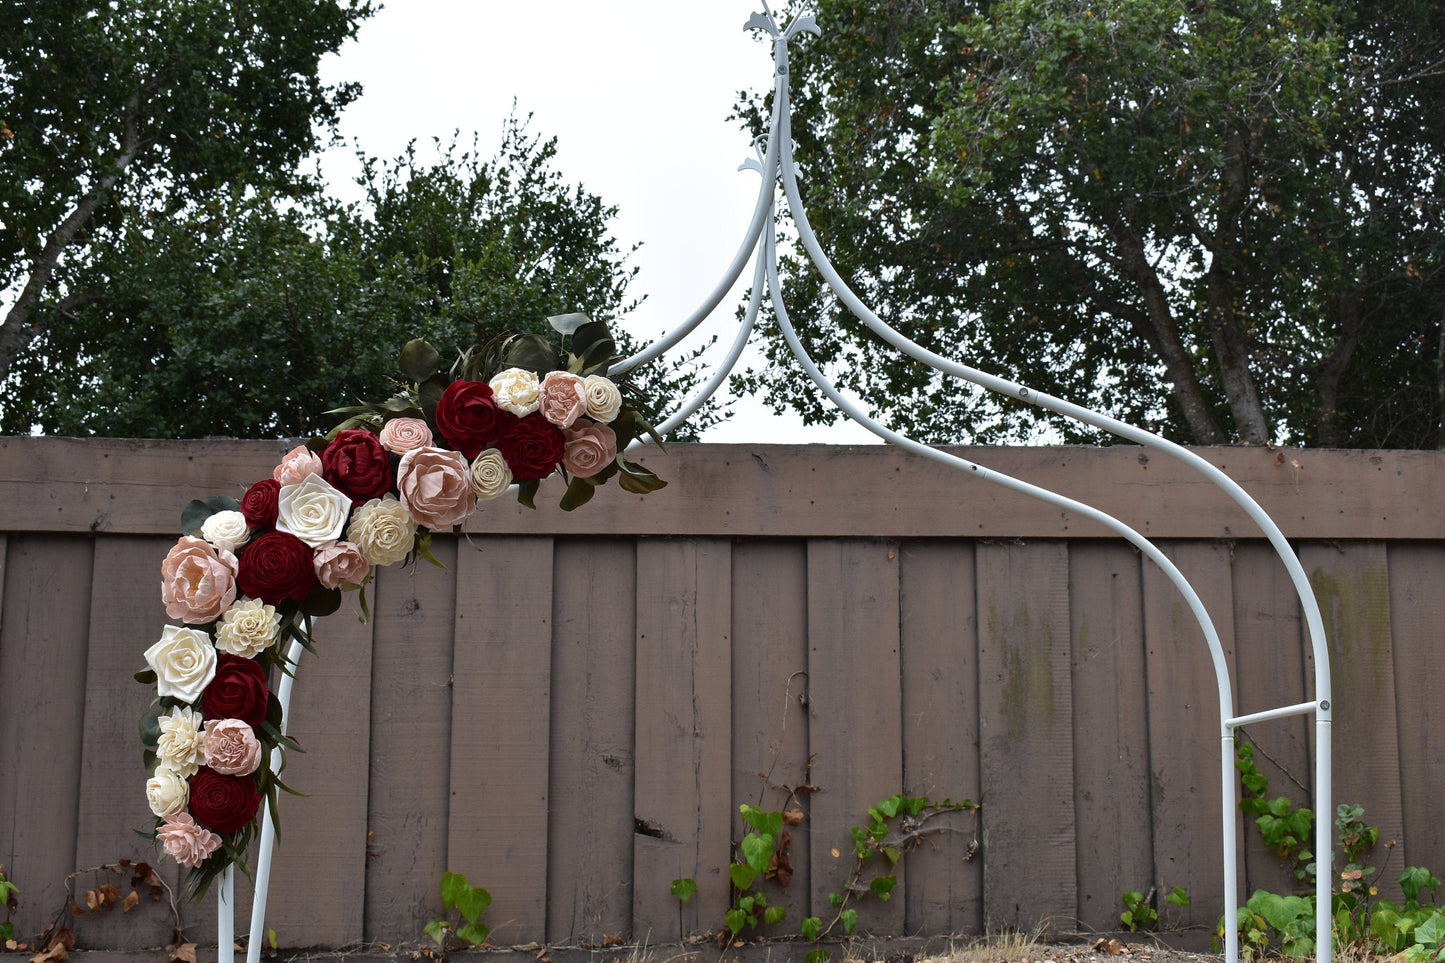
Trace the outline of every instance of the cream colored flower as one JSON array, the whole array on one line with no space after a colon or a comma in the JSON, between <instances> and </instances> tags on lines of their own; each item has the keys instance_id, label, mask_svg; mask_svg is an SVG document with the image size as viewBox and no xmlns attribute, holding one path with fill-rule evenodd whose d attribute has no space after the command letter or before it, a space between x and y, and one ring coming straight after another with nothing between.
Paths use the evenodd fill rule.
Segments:
<instances>
[{"instance_id":1,"label":"cream colored flower","mask_svg":"<svg viewBox=\"0 0 1445 963\"><path fill-rule=\"evenodd\" d=\"M379 439L383 447L388 451L398 455L420 448L433 446L434 440L432 431L423 419L402 417L388 420L379 433Z\"/></svg>"},{"instance_id":2,"label":"cream colored flower","mask_svg":"<svg viewBox=\"0 0 1445 963\"><path fill-rule=\"evenodd\" d=\"M509 368L495 375L489 383L496 403L500 408L520 417L524 416L538 410L539 404L539 382L535 373L520 368Z\"/></svg>"},{"instance_id":3,"label":"cream colored flower","mask_svg":"<svg viewBox=\"0 0 1445 963\"><path fill-rule=\"evenodd\" d=\"M590 375L584 381L585 393L588 416L600 422L609 423L617 417L621 406L621 395L619 389L610 379L600 375Z\"/></svg>"},{"instance_id":4,"label":"cream colored flower","mask_svg":"<svg viewBox=\"0 0 1445 963\"><path fill-rule=\"evenodd\" d=\"M295 484L282 486L278 495L278 517L276 529L293 535L313 548L338 538L345 527L352 498L334 487L319 474L309 476Z\"/></svg>"},{"instance_id":5,"label":"cream colored flower","mask_svg":"<svg viewBox=\"0 0 1445 963\"><path fill-rule=\"evenodd\" d=\"M158 694L163 697L171 697L187 703L198 703L202 693L214 676L217 658L216 651L207 634L201 630L168 625L164 627L162 638L145 651L144 656L147 663L156 674Z\"/></svg>"},{"instance_id":6,"label":"cream colored flower","mask_svg":"<svg viewBox=\"0 0 1445 963\"><path fill-rule=\"evenodd\" d=\"M414 541L417 524L402 503L388 494L382 498L370 500L354 511L347 532L348 540L355 544L368 563L374 567L392 564L403 560L411 550Z\"/></svg>"},{"instance_id":7,"label":"cream colored flower","mask_svg":"<svg viewBox=\"0 0 1445 963\"><path fill-rule=\"evenodd\" d=\"M274 606L266 604L259 599L245 599L235 603L226 611L217 627L215 646L219 651L247 658L254 658L276 641L280 629L281 619Z\"/></svg>"},{"instance_id":8,"label":"cream colored flower","mask_svg":"<svg viewBox=\"0 0 1445 963\"><path fill-rule=\"evenodd\" d=\"M189 785L187 777L166 766L162 765L157 767L153 776L146 783L146 793L148 802L153 813L160 817L168 817L184 813L188 804Z\"/></svg>"},{"instance_id":9,"label":"cream colored flower","mask_svg":"<svg viewBox=\"0 0 1445 963\"><path fill-rule=\"evenodd\" d=\"M444 531L461 522L475 509L476 500L471 491L469 479L470 467L465 456L459 452L435 448L421 448L409 452L400 459L396 474L398 493L415 521L433 531Z\"/></svg>"},{"instance_id":10,"label":"cream colored flower","mask_svg":"<svg viewBox=\"0 0 1445 963\"><path fill-rule=\"evenodd\" d=\"M204 727L204 742L208 765L218 773L241 776L249 775L258 769L261 761L261 747L250 725L239 719L206 720Z\"/></svg>"},{"instance_id":11,"label":"cream colored flower","mask_svg":"<svg viewBox=\"0 0 1445 963\"><path fill-rule=\"evenodd\" d=\"M235 549L247 543L250 538L250 531L244 515L240 511L226 510L211 515L201 526L201 537L219 550L234 553Z\"/></svg>"},{"instance_id":12,"label":"cream colored flower","mask_svg":"<svg viewBox=\"0 0 1445 963\"><path fill-rule=\"evenodd\" d=\"M172 856L182 867L197 868L222 845L220 837L196 823L189 813L179 812L170 816L157 832L157 841L161 843L165 854Z\"/></svg>"},{"instance_id":13,"label":"cream colored flower","mask_svg":"<svg viewBox=\"0 0 1445 963\"><path fill-rule=\"evenodd\" d=\"M542 380L539 387L539 409L547 420L560 428L570 428L577 418L587 413L585 381L580 377L565 371L551 371Z\"/></svg>"},{"instance_id":14,"label":"cream colored flower","mask_svg":"<svg viewBox=\"0 0 1445 963\"><path fill-rule=\"evenodd\" d=\"M323 586L329 589L336 589L346 585L363 585L370 571L370 564L355 544L347 541L335 541L318 547L313 556L313 562L318 579Z\"/></svg>"},{"instance_id":15,"label":"cream colored flower","mask_svg":"<svg viewBox=\"0 0 1445 963\"><path fill-rule=\"evenodd\" d=\"M162 597L169 617L191 624L202 624L214 621L236 598L235 582L236 560L231 552L217 549L202 539L185 536L170 550L162 564Z\"/></svg>"},{"instance_id":16,"label":"cream colored flower","mask_svg":"<svg viewBox=\"0 0 1445 963\"><path fill-rule=\"evenodd\" d=\"M156 751L162 765L187 778L193 775L206 761L202 729L202 713L187 707L173 707L169 713L160 717L158 721L160 731Z\"/></svg>"},{"instance_id":17,"label":"cream colored flower","mask_svg":"<svg viewBox=\"0 0 1445 963\"><path fill-rule=\"evenodd\" d=\"M273 471L273 478L284 486L298 483L311 475L321 476L323 467L320 457L303 445L293 449L284 456L280 463Z\"/></svg>"},{"instance_id":18,"label":"cream colored flower","mask_svg":"<svg viewBox=\"0 0 1445 963\"><path fill-rule=\"evenodd\" d=\"M512 483L513 477L509 466L499 450L492 448L481 451L470 467L470 483L472 491L478 499L487 500L493 499L503 494Z\"/></svg>"}]
</instances>

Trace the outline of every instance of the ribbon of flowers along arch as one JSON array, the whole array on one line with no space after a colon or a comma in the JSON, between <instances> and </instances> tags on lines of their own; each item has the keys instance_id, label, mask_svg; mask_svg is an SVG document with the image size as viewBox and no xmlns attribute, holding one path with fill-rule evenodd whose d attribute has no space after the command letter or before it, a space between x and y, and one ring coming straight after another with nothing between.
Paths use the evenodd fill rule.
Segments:
<instances>
[{"instance_id":1,"label":"ribbon of flowers along arch","mask_svg":"<svg viewBox=\"0 0 1445 963\"><path fill-rule=\"evenodd\" d=\"M399 365L408 382L388 401L329 412L345 419L327 435L286 453L270 478L254 482L239 501L226 495L191 502L182 514L183 535L162 562L162 597L173 624L144 653L148 668L135 677L157 687L157 698L141 725L155 837L165 853L190 870L185 886L198 898L227 866L240 862L259 827L263 802L275 820L281 780L271 750L299 748L282 730L282 707L270 687L271 669L290 672L281 647L291 639L312 650L311 620L337 611L344 590L358 590L366 618L365 588L379 567L431 556L432 532L458 531L479 504L515 488L519 502L531 508L541 479L558 472L569 482L559 505L569 511L590 499L596 488L615 476L623 490L644 495L665 485L654 473L619 456L641 434L660 440L605 372L619 358L607 325L574 313L548 319L563 343L534 334L502 336L462 353L448 372L434 347L416 339L403 348Z\"/></svg>"}]
</instances>

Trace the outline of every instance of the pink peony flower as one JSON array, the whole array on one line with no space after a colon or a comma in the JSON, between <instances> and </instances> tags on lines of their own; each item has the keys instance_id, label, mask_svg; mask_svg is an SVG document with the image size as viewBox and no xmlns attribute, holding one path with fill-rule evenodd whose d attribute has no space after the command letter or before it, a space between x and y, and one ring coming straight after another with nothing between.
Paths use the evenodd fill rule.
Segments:
<instances>
[{"instance_id":1,"label":"pink peony flower","mask_svg":"<svg viewBox=\"0 0 1445 963\"><path fill-rule=\"evenodd\" d=\"M190 814L182 812L169 817L157 832L157 840L161 843L166 854L172 856L179 864L188 868L198 867L222 845L220 837L196 823Z\"/></svg>"},{"instance_id":2,"label":"pink peony flower","mask_svg":"<svg viewBox=\"0 0 1445 963\"><path fill-rule=\"evenodd\" d=\"M587 413L587 393L585 381L577 375L562 371L551 371L542 380L539 389L539 409L549 422L563 429L571 427L578 417Z\"/></svg>"},{"instance_id":3,"label":"pink peony flower","mask_svg":"<svg viewBox=\"0 0 1445 963\"><path fill-rule=\"evenodd\" d=\"M433 446L434 439L430 428L423 419L403 417L388 420L380 431L379 439L386 450L397 455L403 455L410 451L420 448Z\"/></svg>"},{"instance_id":4,"label":"pink peony flower","mask_svg":"<svg viewBox=\"0 0 1445 963\"><path fill-rule=\"evenodd\" d=\"M586 478L596 475L613 462L617 455L615 433L610 427L589 421L585 421L564 432L565 444L562 462L564 470L575 477Z\"/></svg>"},{"instance_id":5,"label":"pink peony flower","mask_svg":"<svg viewBox=\"0 0 1445 963\"><path fill-rule=\"evenodd\" d=\"M320 457L303 445L295 448L286 454L273 472L273 478L283 486L300 483L309 475L321 476L323 468Z\"/></svg>"},{"instance_id":6,"label":"pink peony flower","mask_svg":"<svg viewBox=\"0 0 1445 963\"><path fill-rule=\"evenodd\" d=\"M337 589L347 584L360 585L364 583L370 571L370 564L356 544L346 541L332 541L318 547L312 558L318 580L326 589Z\"/></svg>"},{"instance_id":7,"label":"pink peony flower","mask_svg":"<svg viewBox=\"0 0 1445 963\"><path fill-rule=\"evenodd\" d=\"M251 726L239 719L215 719L204 722L204 749L208 765L219 773L240 776L250 775L259 768L261 760L261 747Z\"/></svg>"},{"instance_id":8,"label":"pink peony flower","mask_svg":"<svg viewBox=\"0 0 1445 963\"><path fill-rule=\"evenodd\" d=\"M236 558L230 551L216 549L202 539L185 536L168 553L162 564L162 597L169 617L190 624L204 624L217 620L236 599Z\"/></svg>"},{"instance_id":9,"label":"pink peony flower","mask_svg":"<svg viewBox=\"0 0 1445 963\"><path fill-rule=\"evenodd\" d=\"M402 502L416 522L433 531L443 531L464 520L476 507L470 483L470 466L463 453L434 448L422 448L403 454L397 470L397 487Z\"/></svg>"}]
</instances>

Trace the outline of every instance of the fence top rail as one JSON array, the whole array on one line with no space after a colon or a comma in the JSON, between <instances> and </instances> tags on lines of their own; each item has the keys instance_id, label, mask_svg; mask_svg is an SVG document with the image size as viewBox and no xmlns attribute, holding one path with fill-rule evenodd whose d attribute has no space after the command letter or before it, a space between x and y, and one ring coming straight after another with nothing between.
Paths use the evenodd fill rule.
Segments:
<instances>
[{"instance_id":1,"label":"fence top rail","mask_svg":"<svg viewBox=\"0 0 1445 963\"><path fill-rule=\"evenodd\" d=\"M503 498L474 514L467 528L477 534L817 537L1112 538L1100 525L1039 508L1031 499L977 481L921 457L888 446L678 445L640 451L638 456L671 484L648 497L608 489L575 513L563 512L543 493L534 512ZM276 441L198 440L166 441L0 437L0 532L175 534L181 509L192 499L227 493L240 497L249 484L270 474L280 455L294 443ZM1195 450L1241 483L1292 539L1445 539L1445 514L1434 508L1445 501L1445 451L1379 451L1218 447ZM1174 461L1129 444L1110 447L960 447L954 450L967 459L1094 504L1151 538L1260 538L1251 521L1208 482Z\"/></svg>"}]
</instances>

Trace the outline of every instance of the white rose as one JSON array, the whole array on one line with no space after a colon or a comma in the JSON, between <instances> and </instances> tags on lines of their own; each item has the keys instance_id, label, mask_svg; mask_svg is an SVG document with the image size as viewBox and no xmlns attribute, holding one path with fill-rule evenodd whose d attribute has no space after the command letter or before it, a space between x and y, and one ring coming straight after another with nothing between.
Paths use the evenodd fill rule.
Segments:
<instances>
[{"instance_id":1,"label":"white rose","mask_svg":"<svg viewBox=\"0 0 1445 963\"><path fill-rule=\"evenodd\" d=\"M370 500L354 511L348 530L348 540L356 546L368 563L374 567L392 564L403 560L411 550L414 541L417 524L404 505L391 495Z\"/></svg>"},{"instance_id":2,"label":"white rose","mask_svg":"<svg viewBox=\"0 0 1445 963\"><path fill-rule=\"evenodd\" d=\"M153 776L146 783L146 795L151 809L156 816L163 817L171 816L184 812L188 804L189 788L187 778L170 768L163 765L157 768Z\"/></svg>"},{"instance_id":3,"label":"white rose","mask_svg":"<svg viewBox=\"0 0 1445 963\"><path fill-rule=\"evenodd\" d=\"M509 368L495 375L489 383L497 406L519 417L524 416L538 410L539 404L539 382L535 373L520 368Z\"/></svg>"},{"instance_id":4,"label":"white rose","mask_svg":"<svg viewBox=\"0 0 1445 963\"><path fill-rule=\"evenodd\" d=\"M215 646L219 651L247 658L254 658L274 642L280 629L281 619L274 607L258 599L246 599L232 604L223 615L217 627Z\"/></svg>"},{"instance_id":5,"label":"white rose","mask_svg":"<svg viewBox=\"0 0 1445 963\"><path fill-rule=\"evenodd\" d=\"M338 490L320 476L312 474L295 484L282 486L278 494L278 518L276 529L293 535L313 548L330 541L338 539L345 526L351 506L351 498Z\"/></svg>"},{"instance_id":6,"label":"white rose","mask_svg":"<svg viewBox=\"0 0 1445 963\"><path fill-rule=\"evenodd\" d=\"M214 677L217 657L215 649L206 633L198 629L168 625L164 628L162 638L143 653L147 663L156 674L158 694L163 697L173 697L183 702L194 703L199 701L204 690Z\"/></svg>"},{"instance_id":7,"label":"white rose","mask_svg":"<svg viewBox=\"0 0 1445 963\"><path fill-rule=\"evenodd\" d=\"M202 524L201 533L203 539L220 550L231 552L249 541L250 531L244 516L240 511L228 510L214 513Z\"/></svg>"},{"instance_id":8,"label":"white rose","mask_svg":"<svg viewBox=\"0 0 1445 963\"><path fill-rule=\"evenodd\" d=\"M159 722L160 731L156 751L162 765L183 777L190 778L205 762L203 720L200 712L184 707L175 707L166 715L160 717ZM163 816L170 813L156 813Z\"/></svg>"},{"instance_id":9,"label":"white rose","mask_svg":"<svg viewBox=\"0 0 1445 963\"><path fill-rule=\"evenodd\" d=\"M619 390L610 379L599 375L591 375L584 380L584 388L588 416L600 422L609 423L617 417L621 406L621 395Z\"/></svg>"},{"instance_id":10,"label":"white rose","mask_svg":"<svg viewBox=\"0 0 1445 963\"><path fill-rule=\"evenodd\" d=\"M481 452L472 463L469 474L471 489L478 499L489 500L502 495L512 483L513 477L510 469L500 451L494 448L490 448Z\"/></svg>"}]
</instances>

